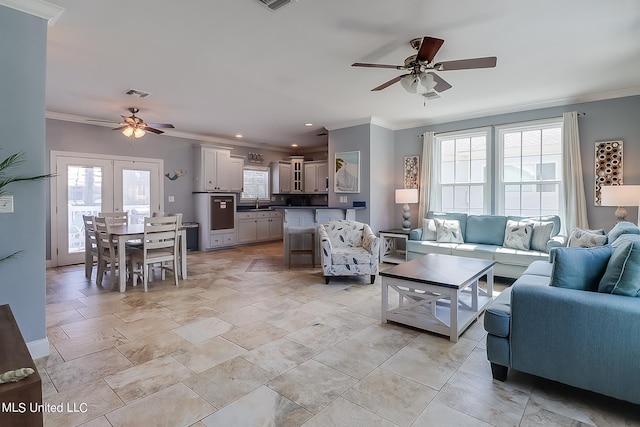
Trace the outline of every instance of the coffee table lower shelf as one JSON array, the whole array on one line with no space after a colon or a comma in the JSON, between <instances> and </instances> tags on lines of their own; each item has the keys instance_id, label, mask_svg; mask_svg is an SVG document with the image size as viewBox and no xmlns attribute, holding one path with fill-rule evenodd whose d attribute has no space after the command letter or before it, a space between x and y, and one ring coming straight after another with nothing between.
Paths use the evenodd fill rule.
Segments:
<instances>
[{"instance_id":1,"label":"coffee table lower shelf","mask_svg":"<svg viewBox=\"0 0 640 427\"><path fill-rule=\"evenodd\" d=\"M383 322L390 321L414 327L447 336L449 336L452 342L457 342L458 338L474 321L478 319L486 307L491 302L492 297L478 294L478 310L472 310L472 297L471 292L462 292L458 297L458 307L455 314L455 318L454 322L456 330L454 331L452 327L452 322L450 297L436 301L432 304L435 308L435 314L431 306L401 305L396 308L388 309L384 315ZM396 291L395 286L391 285Z\"/></svg>"}]
</instances>

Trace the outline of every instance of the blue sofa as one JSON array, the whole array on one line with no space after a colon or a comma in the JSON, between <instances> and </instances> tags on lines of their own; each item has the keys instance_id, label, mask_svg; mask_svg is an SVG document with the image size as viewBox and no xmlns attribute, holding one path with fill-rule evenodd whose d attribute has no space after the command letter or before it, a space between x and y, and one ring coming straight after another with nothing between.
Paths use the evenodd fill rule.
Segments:
<instances>
[{"instance_id":1,"label":"blue sofa","mask_svg":"<svg viewBox=\"0 0 640 427\"><path fill-rule=\"evenodd\" d=\"M431 253L435 253L492 260L496 261L492 272L497 276L512 278L518 278L531 263L538 260L548 260L550 250L554 247L566 245L566 237L559 235L560 227L560 218L556 216L551 216L535 219L543 223L553 223L549 238L539 244L536 249L526 250L515 249L503 246L506 225L508 220L520 221L533 219L529 218L513 216L483 215L470 215L459 213L444 213L429 211L426 219L438 219L459 221L464 243L458 243L439 242L432 238L426 237L422 227L412 230L406 247L408 260L412 259Z\"/></svg>"},{"instance_id":2,"label":"blue sofa","mask_svg":"<svg viewBox=\"0 0 640 427\"><path fill-rule=\"evenodd\" d=\"M494 379L505 381L510 368L640 405L640 231L633 223L625 222L617 224L607 237L608 245L597 248L564 248L556 250L553 262L538 261L531 264L516 282L500 294L487 308L484 319L484 326L487 332L487 353ZM595 280L596 287L583 283ZM606 287L612 279L613 286Z\"/></svg>"}]
</instances>

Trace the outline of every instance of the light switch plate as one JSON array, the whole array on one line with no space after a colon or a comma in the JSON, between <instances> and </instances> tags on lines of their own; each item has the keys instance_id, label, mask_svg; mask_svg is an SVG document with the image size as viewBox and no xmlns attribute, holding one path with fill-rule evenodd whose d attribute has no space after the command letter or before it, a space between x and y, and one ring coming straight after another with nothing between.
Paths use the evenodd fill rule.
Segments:
<instances>
[{"instance_id":1,"label":"light switch plate","mask_svg":"<svg viewBox=\"0 0 640 427\"><path fill-rule=\"evenodd\" d=\"M173 196L168 196L168 202L172 203L175 202L175 197Z\"/></svg>"},{"instance_id":2,"label":"light switch plate","mask_svg":"<svg viewBox=\"0 0 640 427\"><path fill-rule=\"evenodd\" d=\"M14 205L13 196L11 195L0 196L0 213L13 213L14 211Z\"/></svg>"}]
</instances>

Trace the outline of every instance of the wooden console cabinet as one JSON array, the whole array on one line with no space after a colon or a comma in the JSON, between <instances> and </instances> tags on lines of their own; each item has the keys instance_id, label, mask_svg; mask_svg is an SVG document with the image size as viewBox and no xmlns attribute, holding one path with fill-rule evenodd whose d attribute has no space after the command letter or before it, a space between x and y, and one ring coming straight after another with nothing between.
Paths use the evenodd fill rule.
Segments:
<instances>
[{"instance_id":1,"label":"wooden console cabinet","mask_svg":"<svg viewBox=\"0 0 640 427\"><path fill-rule=\"evenodd\" d=\"M0 384L0 426L24 427L43 426L43 414L41 409L33 411L33 409L42 408L42 388L40 376L21 334L9 305L0 305L0 364L0 373L2 373L20 368L32 368L35 372L21 381L10 383Z\"/></svg>"}]
</instances>

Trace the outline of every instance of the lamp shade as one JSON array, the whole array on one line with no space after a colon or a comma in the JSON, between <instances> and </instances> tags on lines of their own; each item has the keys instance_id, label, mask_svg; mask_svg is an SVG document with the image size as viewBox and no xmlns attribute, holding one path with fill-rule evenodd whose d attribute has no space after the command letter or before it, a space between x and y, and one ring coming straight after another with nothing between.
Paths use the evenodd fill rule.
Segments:
<instances>
[{"instance_id":1,"label":"lamp shade","mask_svg":"<svg viewBox=\"0 0 640 427\"><path fill-rule=\"evenodd\" d=\"M400 82L403 88L408 92L413 93L417 93L418 83L419 83L419 79L416 75L412 74L410 74L403 77L400 81Z\"/></svg>"},{"instance_id":2,"label":"lamp shade","mask_svg":"<svg viewBox=\"0 0 640 427\"><path fill-rule=\"evenodd\" d=\"M640 203L640 185L612 185L610 186L601 186L600 190L601 192L601 206L638 206Z\"/></svg>"},{"instance_id":3,"label":"lamp shade","mask_svg":"<svg viewBox=\"0 0 640 427\"><path fill-rule=\"evenodd\" d=\"M395 189L395 203L400 204L417 203L419 199L418 196L418 189Z\"/></svg>"}]
</instances>

